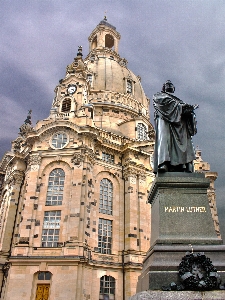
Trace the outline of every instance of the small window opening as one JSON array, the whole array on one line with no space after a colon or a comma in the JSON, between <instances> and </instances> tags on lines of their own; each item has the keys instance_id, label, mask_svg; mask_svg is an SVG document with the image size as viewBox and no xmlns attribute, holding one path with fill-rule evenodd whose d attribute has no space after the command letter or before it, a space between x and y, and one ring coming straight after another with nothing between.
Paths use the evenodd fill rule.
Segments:
<instances>
[{"instance_id":1,"label":"small window opening","mask_svg":"<svg viewBox=\"0 0 225 300\"><path fill-rule=\"evenodd\" d=\"M89 84L92 85L92 81L93 77L92 79L92 74L88 74L87 76L87 80L91 83Z\"/></svg>"},{"instance_id":2,"label":"small window opening","mask_svg":"<svg viewBox=\"0 0 225 300\"><path fill-rule=\"evenodd\" d=\"M127 80L127 93L133 94L132 93L132 82L129 80Z\"/></svg>"},{"instance_id":3,"label":"small window opening","mask_svg":"<svg viewBox=\"0 0 225 300\"><path fill-rule=\"evenodd\" d=\"M144 124L140 123L138 123L137 126L137 138L140 140L147 140L147 128Z\"/></svg>"},{"instance_id":4,"label":"small window opening","mask_svg":"<svg viewBox=\"0 0 225 300\"><path fill-rule=\"evenodd\" d=\"M114 155L104 152L102 152L102 160L109 163L114 163Z\"/></svg>"},{"instance_id":5,"label":"small window opening","mask_svg":"<svg viewBox=\"0 0 225 300\"><path fill-rule=\"evenodd\" d=\"M51 280L51 275L53 275L49 272L39 272L38 275L38 280Z\"/></svg>"},{"instance_id":6,"label":"small window opening","mask_svg":"<svg viewBox=\"0 0 225 300\"><path fill-rule=\"evenodd\" d=\"M105 39L105 47L110 48L110 49L113 48L114 44L114 40L113 36L109 35L111 34L106 34Z\"/></svg>"},{"instance_id":7,"label":"small window opening","mask_svg":"<svg viewBox=\"0 0 225 300\"><path fill-rule=\"evenodd\" d=\"M71 100L69 99L65 99L62 104L62 108L61 111L64 112L69 112L71 109Z\"/></svg>"},{"instance_id":8,"label":"small window opening","mask_svg":"<svg viewBox=\"0 0 225 300\"><path fill-rule=\"evenodd\" d=\"M95 36L92 42L92 49L95 49L97 46L97 36Z\"/></svg>"}]
</instances>

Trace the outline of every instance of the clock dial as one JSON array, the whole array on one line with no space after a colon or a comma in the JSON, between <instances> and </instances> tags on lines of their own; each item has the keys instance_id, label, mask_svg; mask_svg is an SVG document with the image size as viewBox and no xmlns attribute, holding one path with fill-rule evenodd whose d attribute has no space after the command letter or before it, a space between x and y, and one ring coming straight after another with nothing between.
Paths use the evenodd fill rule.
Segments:
<instances>
[{"instance_id":1,"label":"clock dial","mask_svg":"<svg viewBox=\"0 0 225 300\"><path fill-rule=\"evenodd\" d=\"M69 94L74 94L75 93L77 89L76 85L70 85L67 90Z\"/></svg>"}]
</instances>

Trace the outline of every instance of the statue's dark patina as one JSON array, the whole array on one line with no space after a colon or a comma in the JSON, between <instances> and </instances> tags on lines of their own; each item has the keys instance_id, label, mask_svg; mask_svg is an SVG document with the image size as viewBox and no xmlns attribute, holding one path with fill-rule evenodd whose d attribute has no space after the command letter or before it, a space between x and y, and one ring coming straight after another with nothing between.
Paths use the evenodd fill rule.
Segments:
<instances>
[{"instance_id":1,"label":"statue's dark patina","mask_svg":"<svg viewBox=\"0 0 225 300\"><path fill-rule=\"evenodd\" d=\"M154 173L161 172L193 172L193 165L192 163L195 158L195 154L192 141L192 136L196 134L196 123L194 110L199 106L197 105L190 105L173 95L175 88L171 81L169 79L163 86L162 91L153 95L153 104L155 111L155 126L156 132L155 143L154 166Z\"/></svg>"}]
</instances>

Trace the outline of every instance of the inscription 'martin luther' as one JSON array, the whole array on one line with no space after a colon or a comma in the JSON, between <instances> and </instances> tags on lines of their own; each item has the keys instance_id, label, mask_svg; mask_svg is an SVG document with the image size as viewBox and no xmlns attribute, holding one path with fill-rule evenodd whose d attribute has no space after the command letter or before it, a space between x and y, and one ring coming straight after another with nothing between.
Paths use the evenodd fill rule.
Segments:
<instances>
[{"instance_id":1,"label":"inscription 'martin luther'","mask_svg":"<svg viewBox=\"0 0 225 300\"><path fill-rule=\"evenodd\" d=\"M189 207L173 206L166 206L165 208L165 212L174 213L180 213L184 212L197 213L199 212L202 213L206 212L206 207L202 206L203 207L198 206L194 207L194 206Z\"/></svg>"}]
</instances>

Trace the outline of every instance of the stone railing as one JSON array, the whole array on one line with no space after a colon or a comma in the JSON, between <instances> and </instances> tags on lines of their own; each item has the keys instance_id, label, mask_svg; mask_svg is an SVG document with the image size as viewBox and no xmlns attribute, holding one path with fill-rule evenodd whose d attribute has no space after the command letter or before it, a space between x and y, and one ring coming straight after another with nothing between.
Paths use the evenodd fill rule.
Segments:
<instances>
[{"instance_id":1,"label":"stone railing","mask_svg":"<svg viewBox=\"0 0 225 300\"><path fill-rule=\"evenodd\" d=\"M134 110L138 112L140 112L147 116L148 116L148 109L131 95L129 94L124 94L116 92L104 92L98 93L100 92L93 93L92 91L92 94L88 96L88 99L90 103L102 103L115 105L123 107Z\"/></svg>"}]
</instances>

